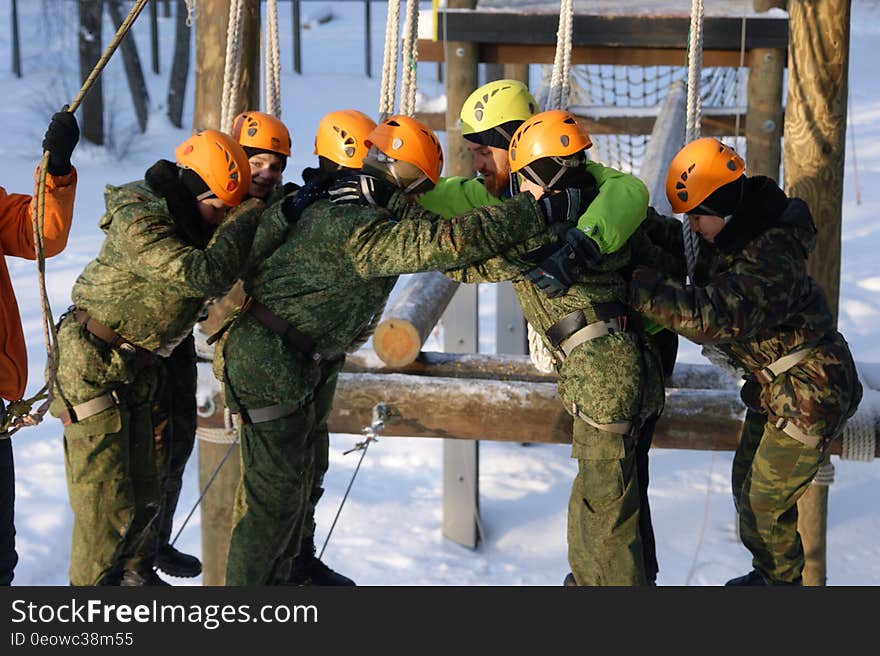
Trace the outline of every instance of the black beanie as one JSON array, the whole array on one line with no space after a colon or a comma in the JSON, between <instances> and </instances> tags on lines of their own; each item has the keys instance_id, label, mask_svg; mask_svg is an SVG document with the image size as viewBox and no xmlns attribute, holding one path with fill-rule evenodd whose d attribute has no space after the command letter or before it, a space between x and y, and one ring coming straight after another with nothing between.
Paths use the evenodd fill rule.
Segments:
<instances>
[{"instance_id":1,"label":"black beanie","mask_svg":"<svg viewBox=\"0 0 880 656\"><path fill-rule=\"evenodd\" d=\"M179 178L183 186L192 196L194 200L206 192L211 191L208 185L194 170L187 168L179 168Z\"/></svg>"},{"instance_id":2,"label":"black beanie","mask_svg":"<svg viewBox=\"0 0 880 656\"><path fill-rule=\"evenodd\" d=\"M711 194L691 212L699 209L705 213L723 218L734 214L739 207L742 201L743 194L746 177L743 175L737 179L722 186L716 190Z\"/></svg>"}]
</instances>

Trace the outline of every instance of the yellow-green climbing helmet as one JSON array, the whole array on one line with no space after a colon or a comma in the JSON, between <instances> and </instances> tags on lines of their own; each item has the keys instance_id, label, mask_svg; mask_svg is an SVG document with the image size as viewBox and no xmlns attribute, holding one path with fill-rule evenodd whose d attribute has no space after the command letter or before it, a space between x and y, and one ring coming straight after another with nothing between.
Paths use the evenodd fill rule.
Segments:
<instances>
[{"instance_id":1,"label":"yellow-green climbing helmet","mask_svg":"<svg viewBox=\"0 0 880 656\"><path fill-rule=\"evenodd\" d=\"M523 82L507 79L490 82L478 88L465 100L460 113L462 136L474 135L504 126L511 122L522 122L530 118L539 111L537 102ZM515 126L505 136L508 143L517 126Z\"/></svg>"}]
</instances>

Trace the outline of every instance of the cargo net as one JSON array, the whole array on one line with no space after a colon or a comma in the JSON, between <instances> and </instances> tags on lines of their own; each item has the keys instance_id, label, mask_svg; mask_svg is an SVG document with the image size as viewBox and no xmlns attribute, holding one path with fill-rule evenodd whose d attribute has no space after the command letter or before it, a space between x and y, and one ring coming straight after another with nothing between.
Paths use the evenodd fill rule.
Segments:
<instances>
[{"instance_id":1,"label":"cargo net","mask_svg":"<svg viewBox=\"0 0 880 656\"><path fill-rule=\"evenodd\" d=\"M627 118L656 117L672 82L687 82L687 66L579 65L572 67L568 107L575 113L592 118L600 124L625 125ZM745 67L717 67L702 69L701 97L704 126L713 113L736 117L731 134L718 136L745 157L744 125L746 98L747 71ZM625 172L638 174L650 134L605 134L589 130L593 146L590 151L592 159ZM552 66L541 66L542 74L539 102L543 107L546 101ZM651 122L642 122L646 132L650 132Z\"/></svg>"}]
</instances>

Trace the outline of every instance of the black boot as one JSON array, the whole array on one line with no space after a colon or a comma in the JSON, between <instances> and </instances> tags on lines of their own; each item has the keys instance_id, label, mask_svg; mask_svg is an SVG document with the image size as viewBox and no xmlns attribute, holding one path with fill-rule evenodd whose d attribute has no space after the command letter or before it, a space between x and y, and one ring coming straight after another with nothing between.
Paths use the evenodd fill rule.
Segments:
<instances>
[{"instance_id":1,"label":"black boot","mask_svg":"<svg viewBox=\"0 0 880 656\"><path fill-rule=\"evenodd\" d=\"M355 581L331 569L316 557L313 538L308 538L301 543L300 553L294 560L292 565L288 583L292 585L307 586L356 586Z\"/></svg>"},{"instance_id":2,"label":"black boot","mask_svg":"<svg viewBox=\"0 0 880 656\"><path fill-rule=\"evenodd\" d=\"M169 586L171 585L159 577L157 573L151 568L141 571L125 570L120 581L119 585L125 587L158 586Z\"/></svg>"},{"instance_id":3,"label":"black boot","mask_svg":"<svg viewBox=\"0 0 880 656\"><path fill-rule=\"evenodd\" d=\"M171 576L189 578L197 576L202 572L202 565L199 559L195 556L183 553L179 551L169 544L165 544L159 549L155 559L155 564L158 569Z\"/></svg>"}]
</instances>

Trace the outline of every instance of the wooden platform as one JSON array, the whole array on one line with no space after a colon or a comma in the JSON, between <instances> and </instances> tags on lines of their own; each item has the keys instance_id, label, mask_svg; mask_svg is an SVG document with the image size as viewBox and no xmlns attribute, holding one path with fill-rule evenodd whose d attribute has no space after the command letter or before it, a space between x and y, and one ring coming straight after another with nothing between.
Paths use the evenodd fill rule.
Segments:
<instances>
[{"instance_id":1,"label":"wooden platform","mask_svg":"<svg viewBox=\"0 0 880 656\"><path fill-rule=\"evenodd\" d=\"M681 2L671 0L664 3L618 2L618 11L611 13L597 11L595 3L576 3L572 40L572 64L660 65L685 65L690 13L681 11ZM450 9L438 11L438 40L420 39L418 44L420 61L443 61L443 41L476 43L480 63L553 63L558 22L558 3L532 3L521 3L523 8L497 9ZM786 49L788 45L788 18L784 12L755 13L751 11L739 14L729 9L746 3L728 2L728 12L720 15L708 8L704 21L704 66L738 66L745 36L744 51L758 48ZM591 7L591 14L578 11L581 6ZM648 12L646 5L654 8Z\"/></svg>"}]
</instances>

